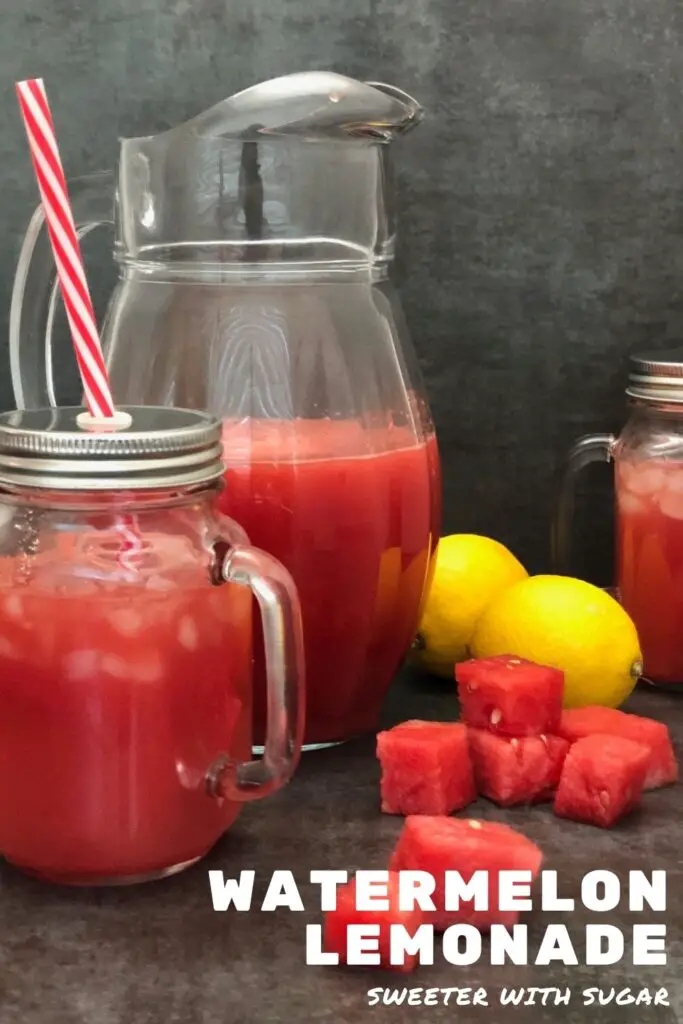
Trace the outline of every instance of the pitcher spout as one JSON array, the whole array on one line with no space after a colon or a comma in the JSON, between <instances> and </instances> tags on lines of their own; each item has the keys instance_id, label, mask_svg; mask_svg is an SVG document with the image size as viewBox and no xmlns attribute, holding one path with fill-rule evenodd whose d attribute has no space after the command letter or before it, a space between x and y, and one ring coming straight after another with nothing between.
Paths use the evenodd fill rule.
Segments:
<instances>
[{"instance_id":1,"label":"pitcher spout","mask_svg":"<svg viewBox=\"0 0 683 1024\"><path fill-rule=\"evenodd\" d=\"M393 123L391 137L404 134L418 125L424 117L424 108L411 95L395 86L383 82L369 81L365 84L392 97L399 103L403 104L405 112L403 119ZM391 126L386 125L388 132Z\"/></svg>"}]
</instances>

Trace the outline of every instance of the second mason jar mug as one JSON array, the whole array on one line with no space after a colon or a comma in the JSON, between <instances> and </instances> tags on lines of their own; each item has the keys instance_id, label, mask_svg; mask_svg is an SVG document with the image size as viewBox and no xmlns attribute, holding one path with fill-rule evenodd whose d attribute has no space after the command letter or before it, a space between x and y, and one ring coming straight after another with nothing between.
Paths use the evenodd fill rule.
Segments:
<instances>
[{"instance_id":1,"label":"second mason jar mug","mask_svg":"<svg viewBox=\"0 0 683 1024\"><path fill-rule=\"evenodd\" d=\"M47 880L75 884L119 884L173 874L199 859L233 823L242 802L270 794L288 780L299 757L303 731L303 644L298 597L290 576L273 557L251 546L241 526L219 512L216 500L223 482L219 423L207 415L183 410L127 407L132 426L116 433L86 433L76 424L80 409L58 408L0 415L0 851L8 861ZM252 604L254 596L261 612L269 700L264 756L252 761Z\"/></svg>"},{"instance_id":2,"label":"second mason jar mug","mask_svg":"<svg viewBox=\"0 0 683 1024\"><path fill-rule=\"evenodd\" d=\"M560 572L568 569L574 484L577 472L592 461L613 461L615 477L616 553L616 595L637 626L643 653L645 679L659 685L683 686L683 351L633 356L627 392L631 413L620 435L600 434L581 438L571 450L555 521L555 562Z\"/></svg>"}]
</instances>

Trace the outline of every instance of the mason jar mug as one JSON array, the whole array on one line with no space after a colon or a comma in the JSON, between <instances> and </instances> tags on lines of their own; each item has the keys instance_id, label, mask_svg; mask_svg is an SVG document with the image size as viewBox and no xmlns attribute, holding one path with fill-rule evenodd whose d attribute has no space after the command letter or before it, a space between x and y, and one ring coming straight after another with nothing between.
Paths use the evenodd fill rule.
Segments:
<instances>
[{"instance_id":1,"label":"mason jar mug","mask_svg":"<svg viewBox=\"0 0 683 1024\"><path fill-rule=\"evenodd\" d=\"M639 634L644 661L644 679L657 685L683 687L683 351L650 356L634 356L627 393L631 413L620 435L600 434L581 438L571 450L563 482L555 523L555 561L557 570L568 573L571 525L576 475L584 466L597 460L614 462L616 534L616 595L634 621Z\"/></svg>"},{"instance_id":2,"label":"mason jar mug","mask_svg":"<svg viewBox=\"0 0 683 1024\"><path fill-rule=\"evenodd\" d=\"M289 780L300 753L304 723L302 633L298 597L290 576L274 558L250 545L243 528L217 510L223 472L219 422L204 414L180 409L130 408L131 427L111 434L83 432L76 422L80 409L61 408L18 412L0 415L0 852L9 862L44 879L71 884L119 884L173 874L201 858L233 823L244 801L268 795ZM252 607L254 595L261 613L269 702L264 756L252 761Z\"/></svg>"}]
</instances>

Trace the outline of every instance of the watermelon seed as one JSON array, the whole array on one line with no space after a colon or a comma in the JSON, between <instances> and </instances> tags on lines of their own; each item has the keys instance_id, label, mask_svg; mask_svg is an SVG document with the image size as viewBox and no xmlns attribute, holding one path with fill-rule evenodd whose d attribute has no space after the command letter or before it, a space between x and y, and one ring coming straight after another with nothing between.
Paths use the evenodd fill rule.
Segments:
<instances>
[{"instance_id":1,"label":"watermelon seed","mask_svg":"<svg viewBox=\"0 0 683 1024\"><path fill-rule=\"evenodd\" d=\"M609 805L610 799L608 791L602 790L598 794L599 800L602 806L606 808Z\"/></svg>"},{"instance_id":2,"label":"watermelon seed","mask_svg":"<svg viewBox=\"0 0 683 1024\"><path fill-rule=\"evenodd\" d=\"M493 726L498 725L502 718L502 713L500 709L496 708L491 712L490 721Z\"/></svg>"},{"instance_id":3,"label":"watermelon seed","mask_svg":"<svg viewBox=\"0 0 683 1024\"><path fill-rule=\"evenodd\" d=\"M475 692L478 688L478 684L476 683L472 683L467 685L467 693L471 693Z\"/></svg>"},{"instance_id":4,"label":"watermelon seed","mask_svg":"<svg viewBox=\"0 0 683 1024\"><path fill-rule=\"evenodd\" d=\"M519 742L517 738L513 738L510 742L512 748L516 751L519 745Z\"/></svg>"},{"instance_id":5,"label":"watermelon seed","mask_svg":"<svg viewBox=\"0 0 683 1024\"><path fill-rule=\"evenodd\" d=\"M540 734L539 738L547 748L547 738L545 734Z\"/></svg>"},{"instance_id":6,"label":"watermelon seed","mask_svg":"<svg viewBox=\"0 0 683 1024\"><path fill-rule=\"evenodd\" d=\"M509 660L508 665L508 666L521 664L521 660L519 659L513 658Z\"/></svg>"},{"instance_id":7,"label":"watermelon seed","mask_svg":"<svg viewBox=\"0 0 683 1024\"><path fill-rule=\"evenodd\" d=\"M468 824L471 828L475 829L479 829L483 828L481 822L474 820L470 819L469 821L468 819Z\"/></svg>"}]
</instances>

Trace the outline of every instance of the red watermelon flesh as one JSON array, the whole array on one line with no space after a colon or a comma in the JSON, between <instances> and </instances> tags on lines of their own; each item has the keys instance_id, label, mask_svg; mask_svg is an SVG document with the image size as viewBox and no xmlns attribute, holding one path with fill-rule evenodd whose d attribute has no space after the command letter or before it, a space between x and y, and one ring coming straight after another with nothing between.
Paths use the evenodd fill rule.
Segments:
<instances>
[{"instance_id":1,"label":"red watermelon flesh","mask_svg":"<svg viewBox=\"0 0 683 1024\"><path fill-rule=\"evenodd\" d=\"M650 790L678 781L679 771L668 728L665 724L648 718L601 706L592 706L563 711L558 733L572 743L584 737L597 733L622 737L646 745L649 749L650 755L643 789Z\"/></svg>"},{"instance_id":2,"label":"red watermelon flesh","mask_svg":"<svg viewBox=\"0 0 683 1024\"><path fill-rule=\"evenodd\" d=\"M442 817L408 816L390 862L393 871L419 870L431 873L437 882L433 898L436 910L425 913L425 920L440 931L456 923L469 923L484 931L496 922L510 927L519 920L519 911L499 911L498 906L499 872L503 870L528 870L534 879L539 872L543 858L541 851L531 840L506 825L485 821ZM458 909L447 910L445 905L446 885L445 871L459 872L467 883L476 870L488 871L488 908L476 910L471 902L461 902Z\"/></svg>"},{"instance_id":3,"label":"red watermelon flesh","mask_svg":"<svg viewBox=\"0 0 683 1024\"><path fill-rule=\"evenodd\" d=\"M381 766L381 808L385 813L406 815L410 814L447 815L466 806L477 798L465 726L458 723L443 723L412 720L377 735L377 753Z\"/></svg>"},{"instance_id":4,"label":"red watermelon flesh","mask_svg":"<svg viewBox=\"0 0 683 1024\"><path fill-rule=\"evenodd\" d=\"M390 929L392 924L402 925L412 937L424 920L424 912L416 906L410 911L399 911L399 880L396 872L390 872L388 886L389 910L356 910L356 884L354 879L346 885L338 887L336 906L334 910L326 912L324 928L324 947L327 952L333 952L339 954L340 964L347 961L347 925L380 925L379 944L380 966L403 972L409 972L415 967L418 959L416 955L406 955L404 965L391 964Z\"/></svg>"},{"instance_id":5,"label":"red watermelon flesh","mask_svg":"<svg viewBox=\"0 0 683 1024\"><path fill-rule=\"evenodd\" d=\"M649 749L644 745L622 737L596 733L576 741L571 747L565 761L553 809L559 816L609 829L639 803L650 757Z\"/></svg>"},{"instance_id":6,"label":"red watermelon flesh","mask_svg":"<svg viewBox=\"0 0 683 1024\"><path fill-rule=\"evenodd\" d=\"M463 721L470 726L491 731L503 736L518 737L555 734L560 721L564 688L564 674L553 668L539 665L512 655L503 655L484 659L474 659L458 664L455 669Z\"/></svg>"},{"instance_id":7,"label":"red watermelon flesh","mask_svg":"<svg viewBox=\"0 0 683 1024\"><path fill-rule=\"evenodd\" d=\"M468 728L468 739L478 792L502 807L551 800L560 778L563 763L570 746L568 741L556 736L508 738L495 735L485 730Z\"/></svg>"}]
</instances>

